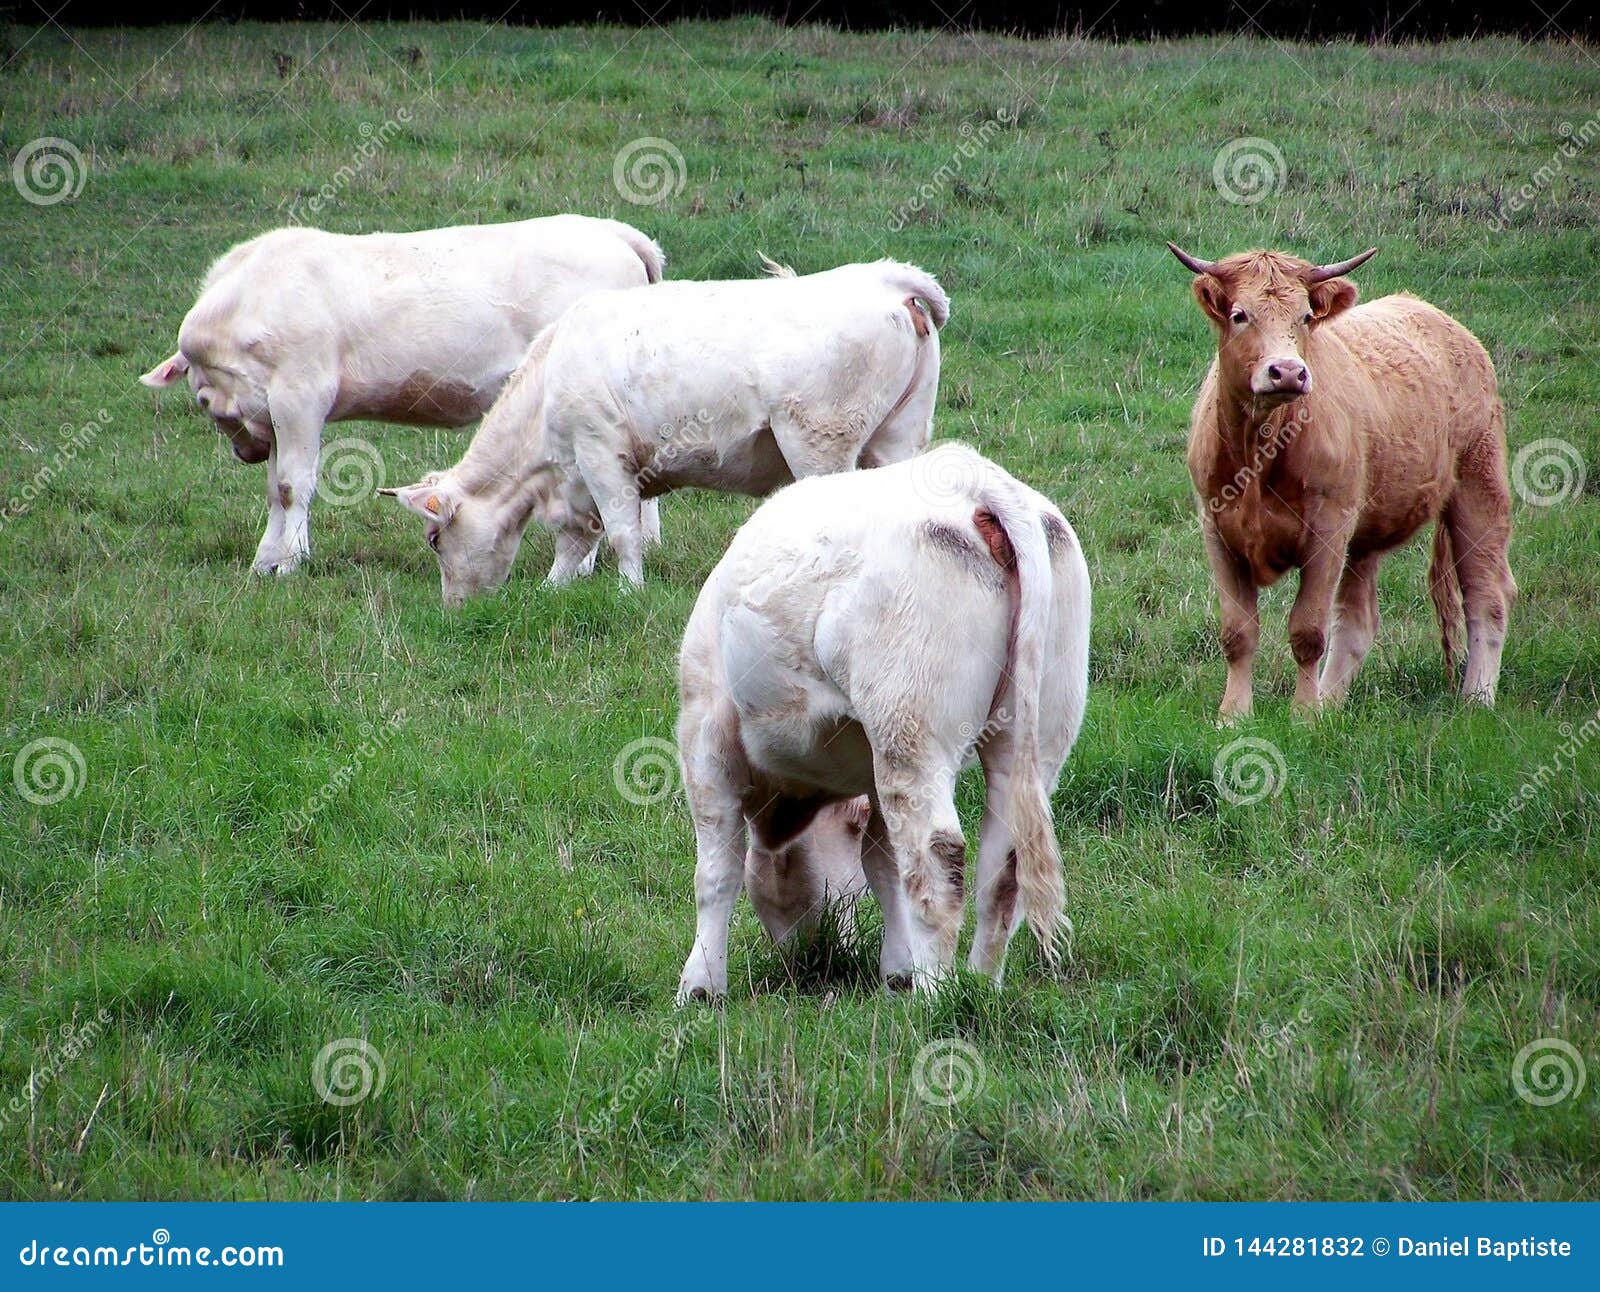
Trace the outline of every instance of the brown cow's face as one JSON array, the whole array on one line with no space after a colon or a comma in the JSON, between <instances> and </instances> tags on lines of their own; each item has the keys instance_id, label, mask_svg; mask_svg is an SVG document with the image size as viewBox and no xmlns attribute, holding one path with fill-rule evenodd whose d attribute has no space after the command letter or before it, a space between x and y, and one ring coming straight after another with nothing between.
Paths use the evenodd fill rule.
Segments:
<instances>
[{"instance_id":1,"label":"brown cow's face","mask_svg":"<svg viewBox=\"0 0 1600 1292\"><path fill-rule=\"evenodd\" d=\"M1309 282L1311 264L1275 253L1250 253L1217 263L1213 272L1197 275L1192 286L1197 300L1215 327L1219 338L1219 374L1224 391L1239 402L1271 407L1311 394L1316 378L1307 356L1312 330L1354 304L1358 291L1348 279L1337 278L1318 283Z\"/></svg>"}]
</instances>

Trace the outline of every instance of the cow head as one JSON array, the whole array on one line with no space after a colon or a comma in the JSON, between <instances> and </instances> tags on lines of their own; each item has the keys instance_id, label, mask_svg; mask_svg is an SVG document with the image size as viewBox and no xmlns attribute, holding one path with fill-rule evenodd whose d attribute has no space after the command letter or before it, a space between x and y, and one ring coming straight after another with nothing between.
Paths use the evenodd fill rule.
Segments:
<instances>
[{"instance_id":1,"label":"cow head","mask_svg":"<svg viewBox=\"0 0 1600 1292\"><path fill-rule=\"evenodd\" d=\"M262 462L268 457L272 446L265 401L261 396L239 398L239 382L224 379L215 372L190 361L180 350L139 378L141 384L154 389L166 389L186 377L202 410L213 419L219 432L230 440L234 454L240 461L250 464Z\"/></svg>"},{"instance_id":2,"label":"cow head","mask_svg":"<svg viewBox=\"0 0 1600 1292\"><path fill-rule=\"evenodd\" d=\"M1319 266L1279 252L1257 251L1242 253L1214 262L1200 260L1168 242L1172 254L1195 274L1193 294L1219 335L1218 377L1224 397L1269 408L1311 393L1314 379L1307 352L1313 329L1352 306L1359 297L1355 285L1342 277L1378 253L1375 247L1340 263Z\"/></svg>"},{"instance_id":3,"label":"cow head","mask_svg":"<svg viewBox=\"0 0 1600 1292\"><path fill-rule=\"evenodd\" d=\"M445 606L457 608L471 595L501 586L505 582L521 539L521 528L506 526L494 502L469 494L449 472L432 472L417 483L393 489L380 489L380 494L393 497L424 520L426 540L437 556Z\"/></svg>"}]
</instances>

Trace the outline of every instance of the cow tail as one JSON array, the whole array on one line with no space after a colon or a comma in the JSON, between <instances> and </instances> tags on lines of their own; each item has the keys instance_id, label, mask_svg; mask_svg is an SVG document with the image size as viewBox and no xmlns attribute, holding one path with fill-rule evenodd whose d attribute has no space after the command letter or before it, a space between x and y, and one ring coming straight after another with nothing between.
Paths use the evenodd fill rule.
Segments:
<instances>
[{"instance_id":1,"label":"cow tail","mask_svg":"<svg viewBox=\"0 0 1600 1292\"><path fill-rule=\"evenodd\" d=\"M665 253L658 243L632 226L620 221L613 221L618 233L644 264L648 285L663 281L666 263Z\"/></svg>"},{"instance_id":2,"label":"cow tail","mask_svg":"<svg viewBox=\"0 0 1600 1292\"><path fill-rule=\"evenodd\" d=\"M942 287L932 275L915 266L893 261L883 261L884 280L897 294L904 293L921 301L926 307L935 327L942 329L950 316L950 301Z\"/></svg>"},{"instance_id":3,"label":"cow tail","mask_svg":"<svg viewBox=\"0 0 1600 1292\"><path fill-rule=\"evenodd\" d=\"M1057 966L1060 939L1066 926L1061 859L1046 785L1042 774L1040 744L1041 692L1054 608L1054 577L1047 540L1037 510L1016 489L985 490L975 522L1008 573L1013 606L1002 691L995 717L1010 724L1009 799L1003 809L1012 835L1021 910L1049 966ZM988 525L989 518L1000 527L1004 542L997 545Z\"/></svg>"},{"instance_id":4,"label":"cow tail","mask_svg":"<svg viewBox=\"0 0 1600 1292\"><path fill-rule=\"evenodd\" d=\"M1436 522L1429 569L1429 588L1439 627L1446 674L1452 688L1457 680L1457 631L1463 616L1461 591L1455 560L1454 545L1445 516L1441 515Z\"/></svg>"}]
</instances>

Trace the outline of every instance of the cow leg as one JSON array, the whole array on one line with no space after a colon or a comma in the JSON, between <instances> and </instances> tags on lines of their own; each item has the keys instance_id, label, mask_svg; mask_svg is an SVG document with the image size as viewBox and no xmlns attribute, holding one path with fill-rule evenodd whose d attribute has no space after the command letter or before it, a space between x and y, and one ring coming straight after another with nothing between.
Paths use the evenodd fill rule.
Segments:
<instances>
[{"instance_id":1,"label":"cow leg","mask_svg":"<svg viewBox=\"0 0 1600 1292\"><path fill-rule=\"evenodd\" d=\"M862 433L842 417L834 419L804 419L792 413L784 412L772 415L771 424L774 438L794 478L798 479L850 470L855 466L862 446Z\"/></svg>"},{"instance_id":2,"label":"cow leg","mask_svg":"<svg viewBox=\"0 0 1600 1292\"><path fill-rule=\"evenodd\" d=\"M1346 566L1336 596L1335 623L1319 685L1324 703L1336 703L1342 701L1374 641L1379 622L1376 581L1379 559L1377 554L1370 554Z\"/></svg>"},{"instance_id":3,"label":"cow leg","mask_svg":"<svg viewBox=\"0 0 1600 1292\"><path fill-rule=\"evenodd\" d=\"M1290 647L1297 666L1297 680L1293 703L1304 713L1314 713L1320 706L1318 667L1326 650L1335 591L1345 563L1346 545L1344 534L1332 535L1313 527L1310 539L1311 549L1300 571L1299 589L1288 620Z\"/></svg>"},{"instance_id":4,"label":"cow leg","mask_svg":"<svg viewBox=\"0 0 1600 1292\"><path fill-rule=\"evenodd\" d=\"M933 990L953 966L962 919L965 881L966 847L953 796L955 768L900 763L875 751L874 774L880 802L907 907L911 961L917 989Z\"/></svg>"},{"instance_id":5,"label":"cow leg","mask_svg":"<svg viewBox=\"0 0 1600 1292\"><path fill-rule=\"evenodd\" d=\"M275 518L271 517L251 569L258 574L289 575L310 555L309 508L316 489L321 438L326 410L300 392L269 392L269 407L273 428L273 447L269 457L268 480L272 496L268 505L280 508L281 520L274 535Z\"/></svg>"},{"instance_id":6,"label":"cow leg","mask_svg":"<svg viewBox=\"0 0 1600 1292\"><path fill-rule=\"evenodd\" d=\"M276 441L269 438L269 451L266 463L268 514L267 526L259 543L252 567L254 573L265 574L274 572L278 554L281 549L285 525L285 511L278 470Z\"/></svg>"},{"instance_id":7,"label":"cow leg","mask_svg":"<svg viewBox=\"0 0 1600 1292\"><path fill-rule=\"evenodd\" d=\"M1219 711L1220 718L1225 722L1248 717L1252 711L1253 665L1259 642L1259 618L1257 588L1249 571L1227 547L1211 526L1203 524L1204 538L1219 598L1222 651L1227 662L1227 680Z\"/></svg>"},{"instance_id":8,"label":"cow leg","mask_svg":"<svg viewBox=\"0 0 1600 1292\"><path fill-rule=\"evenodd\" d=\"M887 823L880 809L874 804L862 842L862 860L863 870L881 910L884 928L882 949L880 955L880 973L885 986L892 990L907 990L913 985L911 941L906 904Z\"/></svg>"},{"instance_id":9,"label":"cow leg","mask_svg":"<svg viewBox=\"0 0 1600 1292\"><path fill-rule=\"evenodd\" d=\"M997 986L1001 983L1008 945L1017 925L1018 876L1010 826L994 805L1007 802L1004 778L990 775L986 766L986 794L988 802L981 825L977 873L977 921L975 937L969 954L968 965L972 971L991 977Z\"/></svg>"},{"instance_id":10,"label":"cow leg","mask_svg":"<svg viewBox=\"0 0 1600 1292\"><path fill-rule=\"evenodd\" d=\"M598 506L604 525L606 537L616 555L622 575L633 587L642 586L644 536L641 499L636 476L616 455L591 437L579 441L576 450L577 463L589 492Z\"/></svg>"},{"instance_id":11,"label":"cow leg","mask_svg":"<svg viewBox=\"0 0 1600 1292\"><path fill-rule=\"evenodd\" d=\"M696 803L694 811L697 854L695 875L696 937L682 970L677 996L679 1005L691 1000L707 1000L727 994L728 935L732 914L743 883L745 828L736 798L707 796Z\"/></svg>"},{"instance_id":12,"label":"cow leg","mask_svg":"<svg viewBox=\"0 0 1600 1292\"><path fill-rule=\"evenodd\" d=\"M1467 659L1461 692L1467 699L1494 706L1507 625L1517 588L1508 561L1510 537L1510 497L1505 481L1504 451L1499 445L1503 436L1489 437L1497 451L1484 456L1492 460L1472 463L1473 474L1463 474L1441 520L1449 529L1456 572L1460 584L1467 629Z\"/></svg>"},{"instance_id":13,"label":"cow leg","mask_svg":"<svg viewBox=\"0 0 1600 1292\"><path fill-rule=\"evenodd\" d=\"M659 546L662 540L659 504L659 498L643 499L641 506L641 525L644 544L647 548Z\"/></svg>"},{"instance_id":14,"label":"cow leg","mask_svg":"<svg viewBox=\"0 0 1600 1292\"><path fill-rule=\"evenodd\" d=\"M579 577L586 577L593 573L598 555L602 530L597 517L595 525L572 529L562 529L556 533L556 555L546 578L546 584L558 586L567 584Z\"/></svg>"}]
</instances>

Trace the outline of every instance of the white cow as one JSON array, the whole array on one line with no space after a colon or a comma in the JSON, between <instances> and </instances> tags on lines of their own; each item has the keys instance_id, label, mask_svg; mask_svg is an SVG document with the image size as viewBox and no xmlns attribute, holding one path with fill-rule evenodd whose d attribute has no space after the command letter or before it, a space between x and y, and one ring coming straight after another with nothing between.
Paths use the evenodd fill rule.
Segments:
<instances>
[{"instance_id":1,"label":"white cow","mask_svg":"<svg viewBox=\"0 0 1600 1292\"><path fill-rule=\"evenodd\" d=\"M259 574L290 574L310 552L308 509L316 487L322 431L325 422L359 418L426 426L465 426L489 408L539 332L587 292L640 285L661 280L665 260L658 245L631 226L612 220L563 215L511 223L441 229L405 234L340 235L307 228L278 229L235 247L211 266L198 300L181 324L178 351L140 379L158 389L187 376L197 398L244 463L267 462L269 519L252 567Z\"/></svg>"},{"instance_id":2,"label":"white cow","mask_svg":"<svg viewBox=\"0 0 1600 1292\"><path fill-rule=\"evenodd\" d=\"M1090 605L1087 569L1074 532L1051 503L969 448L948 443L899 466L803 481L775 495L744 525L703 587L686 630L680 661L679 753L697 838L696 937L682 974L678 1000L709 998L726 992L728 921L745 871L747 841L774 850L806 828L820 807L862 793L872 800L861 862L885 918L880 968L887 985L931 987L952 967L963 917L966 847L953 796L958 772L976 756L988 787L977 864L978 925L968 964L997 980L1020 912L1053 964L1064 916L1061 865L1048 800L1081 724L1086 695Z\"/></svg>"},{"instance_id":3,"label":"white cow","mask_svg":"<svg viewBox=\"0 0 1600 1292\"><path fill-rule=\"evenodd\" d=\"M503 584L528 521L534 517L559 535L549 582L559 584L592 571L602 535L609 537L626 580L643 583L641 503L674 489L695 486L759 496L798 478L900 461L920 452L928 442L939 377L939 329L948 319L949 301L935 279L916 267L887 260L802 276L719 282L675 282L643 291L597 293L583 300L539 338L458 464L391 493L425 520L427 540L438 554L444 600L454 606L471 593Z\"/></svg>"}]
</instances>

